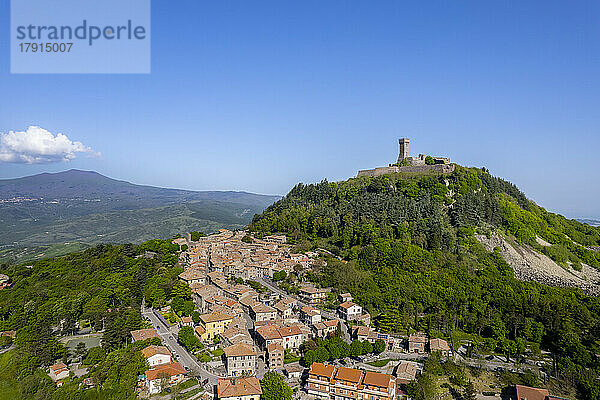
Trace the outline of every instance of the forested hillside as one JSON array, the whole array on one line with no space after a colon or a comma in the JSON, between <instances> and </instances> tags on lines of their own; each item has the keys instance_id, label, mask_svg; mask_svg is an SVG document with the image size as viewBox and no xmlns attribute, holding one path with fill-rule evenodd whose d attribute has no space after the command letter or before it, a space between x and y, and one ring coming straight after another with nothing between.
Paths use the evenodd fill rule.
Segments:
<instances>
[{"instance_id":1,"label":"forested hillside","mask_svg":"<svg viewBox=\"0 0 600 400\"><path fill-rule=\"evenodd\" d=\"M139 311L142 298L161 306L165 301L182 296L175 302L183 306L189 299L189 293L182 291L177 276L183 269L176 267L178 246L162 240L154 240L138 245L101 245L62 257L37 261L28 266L2 264L0 271L10 276L13 282L9 290L0 290L0 331L17 330L14 349L0 355L0 399L134 399L137 376L147 368L139 350L145 343L127 344L131 331L145 326ZM76 378L57 389L42 368L67 357L67 349L57 338L56 333L67 335L76 331L76 323L88 323L99 330L104 328L102 347L91 348L84 360L91 370L91 375L98 384L95 390L77 391L82 378ZM147 251L156 252L153 258L137 257Z\"/></svg>"},{"instance_id":2,"label":"forested hillside","mask_svg":"<svg viewBox=\"0 0 600 400\"><path fill-rule=\"evenodd\" d=\"M585 247L600 245L600 229L550 213L529 200L512 184L492 176L485 170L458 167L451 175L392 175L358 178L335 183L325 181L314 185L298 185L285 197L254 218L250 229L262 234L283 232L302 249L324 248L341 257L343 262L330 257L325 266L310 278L324 286L351 292L355 299L373 314L376 326L383 331L404 333L421 330L448 338L468 337L478 350L499 351L516 358L525 351L549 350L555 355L556 368L548 373L576 384L584 399L600 399L597 378L600 374L600 364L596 355L600 352L600 300L586 295L579 289L562 289L516 280L510 267L497 252L488 253L475 238L474 233L487 234L498 231L547 255L565 267L579 268L582 262L600 269L600 254ZM538 238L548 242L549 246L539 245Z\"/></svg>"}]
</instances>

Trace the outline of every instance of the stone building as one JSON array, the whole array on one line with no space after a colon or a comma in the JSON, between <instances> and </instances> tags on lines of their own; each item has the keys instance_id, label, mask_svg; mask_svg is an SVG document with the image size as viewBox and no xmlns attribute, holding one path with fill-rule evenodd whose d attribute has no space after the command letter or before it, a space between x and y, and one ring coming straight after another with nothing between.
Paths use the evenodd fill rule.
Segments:
<instances>
[{"instance_id":1,"label":"stone building","mask_svg":"<svg viewBox=\"0 0 600 400\"><path fill-rule=\"evenodd\" d=\"M217 379L217 399L220 400L224 399L233 400L259 400L262 393L262 391L259 380L253 376L252 377L240 378L235 378Z\"/></svg>"},{"instance_id":2,"label":"stone building","mask_svg":"<svg viewBox=\"0 0 600 400\"><path fill-rule=\"evenodd\" d=\"M255 374L257 369L257 352L254 346L241 343L240 343L224 348L226 363L225 363L228 376L247 376Z\"/></svg>"},{"instance_id":3,"label":"stone building","mask_svg":"<svg viewBox=\"0 0 600 400\"><path fill-rule=\"evenodd\" d=\"M450 162L450 158L437 156L431 156L432 165L426 163L427 156L423 154L419 154L416 158L409 155L409 138L402 138L398 140L400 146L398 159L396 164L391 164L386 167L379 167L372 169L358 171L357 177L366 176L374 177L387 174L403 172L410 172L421 173L425 172L444 173L450 173L454 170L454 166Z\"/></svg>"},{"instance_id":4,"label":"stone building","mask_svg":"<svg viewBox=\"0 0 600 400\"><path fill-rule=\"evenodd\" d=\"M284 349L281 344L277 343L272 343L267 346L267 352L268 362L269 368L274 370L283 368L284 364L284 357L285 353Z\"/></svg>"}]
</instances>

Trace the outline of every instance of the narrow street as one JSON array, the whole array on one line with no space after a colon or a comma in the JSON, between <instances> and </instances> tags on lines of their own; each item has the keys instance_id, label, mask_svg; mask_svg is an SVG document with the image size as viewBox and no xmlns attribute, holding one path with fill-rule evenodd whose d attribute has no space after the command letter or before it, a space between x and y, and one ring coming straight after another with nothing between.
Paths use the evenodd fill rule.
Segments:
<instances>
[{"instance_id":1,"label":"narrow street","mask_svg":"<svg viewBox=\"0 0 600 400\"><path fill-rule=\"evenodd\" d=\"M178 327L171 327L167 325L157 317L152 308L142 308L142 315L149 318L153 327L157 332L165 345L172 353L176 360L189 369L191 374L203 380L208 379L208 382L211 386L216 384L218 376L207 371L201 364L197 362L194 356L190 354L187 350L177 342Z\"/></svg>"}]
</instances>

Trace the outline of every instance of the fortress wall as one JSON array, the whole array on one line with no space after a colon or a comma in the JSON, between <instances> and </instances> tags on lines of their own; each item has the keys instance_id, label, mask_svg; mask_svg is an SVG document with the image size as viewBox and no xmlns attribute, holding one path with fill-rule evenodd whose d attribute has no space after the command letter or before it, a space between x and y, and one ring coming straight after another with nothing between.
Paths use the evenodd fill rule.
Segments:
<instances>
[{"instance_id":1,"label":"fortress wall","mask_svg":"<svg viewBox=\"0 0 600 400\"><path fill-rule=\"evenodd\" d=\"M373 169L367 170L362 170L358 171L357 177L366 176L374 177L383 175L388 174L402 172L413 172L417 173L422 172L430 172L430 171L442 173L450 173L454 171L454 165L446 164L438 164L434 165L405 166L400 167L396 166L385 167L381 167Z\"/></svg>"}]
</instances>

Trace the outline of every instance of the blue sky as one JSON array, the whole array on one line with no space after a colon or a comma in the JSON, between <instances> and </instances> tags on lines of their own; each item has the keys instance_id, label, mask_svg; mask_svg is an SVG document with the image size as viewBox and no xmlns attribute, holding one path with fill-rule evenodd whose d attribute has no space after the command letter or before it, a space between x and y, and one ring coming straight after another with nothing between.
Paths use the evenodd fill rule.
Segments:
<instances>
[{"instance_id":1,"label":"blue sky","mask_svg":"<svg viewBox=\"0 0 600 400\"><path fill-rule=\"evenodd\" d=\"M10 75L8 28L0 31L0 132L23 131L33 125L83 143L102 156L80 153L70 161L38 164L0 163L0 179L75 168L91 170L136 183L190 189L231 189L284 195L295 183L347 179L361 169L389 164L397 159L398 137L411 137L411 153L446 155L462 165L485 166L494 174L514 182L531 198L548 209L572 217L600 217L600 183L598 163L600 144L600 3L596 1L559 1L481 2L451 1L406 4L396 1L274 1L152 1L152 73L147 75ZM0 1L0 25L9 26L9 1Z\"/></svg>"}]
</instances>

